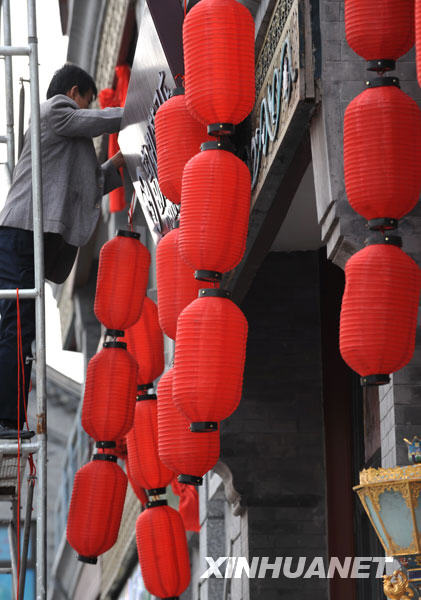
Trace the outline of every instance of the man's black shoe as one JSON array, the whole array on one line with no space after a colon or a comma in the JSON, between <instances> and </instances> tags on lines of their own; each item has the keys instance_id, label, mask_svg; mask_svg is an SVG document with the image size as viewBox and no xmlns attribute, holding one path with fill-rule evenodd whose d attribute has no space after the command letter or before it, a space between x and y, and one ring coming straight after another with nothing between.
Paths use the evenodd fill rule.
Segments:
<instances>
[{"instance_id":1,"label":"man's black shoe","mask_svg":"<svg viewBox=\"0 0 421 600\"><path fill-rule=\"evenodd\" d=\"M18 439L19 436L21 440L31 439L35 435L35 431L22 430L18 431L16 427L12 425L6 424L5 421L0 421L0 439Z\"/></svg>"}]
</instances>

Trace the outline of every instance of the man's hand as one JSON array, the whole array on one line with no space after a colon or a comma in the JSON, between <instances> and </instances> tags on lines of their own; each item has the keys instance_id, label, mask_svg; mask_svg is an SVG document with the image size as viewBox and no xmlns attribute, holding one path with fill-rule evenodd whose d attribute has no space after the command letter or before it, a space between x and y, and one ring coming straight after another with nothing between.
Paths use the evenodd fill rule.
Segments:
<instances>
[{"instance_id":1,"label":"man's hand","mask_svg":"<svg viewBox=\"0 0 421 600\"><path fill-rule=\"evenodd\" d=\"M110 158L116 168L118 169L123 166L125 165L125 161L124 157L121 152L120 150L119 152L118 152Z\"/></svg>"}]
</instances>

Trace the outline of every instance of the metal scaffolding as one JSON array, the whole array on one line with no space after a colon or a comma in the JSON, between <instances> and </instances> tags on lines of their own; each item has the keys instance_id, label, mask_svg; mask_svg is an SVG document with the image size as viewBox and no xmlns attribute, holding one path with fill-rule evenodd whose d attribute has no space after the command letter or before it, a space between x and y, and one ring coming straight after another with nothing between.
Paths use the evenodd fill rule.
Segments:
<instances>
[{"instance_id":1,"label":"metal scaffolding","mask_svg":"<svg viewBox=\"0 0 421 600\"><path fill-rule=\"evenodd\" d=\"M0 143L7 143L7 168L10 181L15 164L15 148L12 61L12 56L29 56L31 114L31 144L32 166L34 254L34 265L35 285L33 289L19 290L19 297L23 299L28 298L35 300L36 329L36 351L35 355L36 371L37 432L36 442L29 443L24 441L20 442L22 466L29 454L37 453L37 483L36 496L37 512L36 545L37 560L36 569L36 600L46 600L46 453L47 449L46 432L46 377L45 332L44 263L42 195L41 174L40 119L37 33L35 0L27 0L28 34L28 45L23 47L12 47L11 34L10 0L0 0L0 13L3 19L4 45L0 47L0 57L4 57L5 65L6 121L6 135L0 136ZM6 457L12 464L17 463L18 443L0 442L0 489L5 487L6 480L10 475L10 469L4 474L2 468L7 466ZM11 569L14 583L15 595L19 600L23 600L24 577L20 577L19 590L16 590L17 580L16 541L12 521L9 532L12 562ZM23 575L26 564L25 552L29 537L29 523L25 522L21 568ZM0 500L7 499L16 508L16 489L9 495L0 495ZM16 290L0 290L0 298L16 298ZM27 518L30 522L31 491L28 486Z\"/></svg>"}]
</instances>

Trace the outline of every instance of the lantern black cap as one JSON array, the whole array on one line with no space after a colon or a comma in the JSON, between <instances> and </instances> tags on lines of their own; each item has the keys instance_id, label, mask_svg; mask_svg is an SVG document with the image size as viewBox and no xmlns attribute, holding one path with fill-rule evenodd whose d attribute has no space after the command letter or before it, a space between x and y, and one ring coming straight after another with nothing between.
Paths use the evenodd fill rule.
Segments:
<instances>
[{"instance_id":1,"label":"lantern black cap","mask_svg":"<svg viewBox=\"0 0 421 600\"><path fill-rule=\"evenodd\" d=\"M199 291L198 296L199 298L206 297L216 297L229 298L231 297L231 293L230 291L218 288L201 288Z\"/></svg>"},{"instance_id":2,"label":"lantern black cap","mask_svg":"<svg viewBox=\"0 0 421 600\"><path fill-rule=\"evenodd\" d=\"M140 240L140 233L132 231L124 230L118 230L116 235L122 237L126 237L133 238L139 240Z\"/></svg>"},{"instance_id":3,"label":"lantern black cap","mask_svg":"<svg viewBox=\"0 0 421 600\"><path fill-rule=\"evenodd\" d=\"M399 223L397 219L386 217L375 219L369 220L366 225L369 230L373 231L380 231L393 230L397 228Z\"/></svg>"},{"instance_id":4,"label":"lantern black cap","mask_svg":"<svg viewBox=\"0 0 421 600\"><path fill-rule=\"evenodd\" d=\"M365 85L369 88L383 87L390 86L400 87L399 79L396 77L381 77L371 80L367 80Z\"/></svg>"},{"instance_id":5,"label":"lantern black cap","mask_svg":"<svg viewBox=\"0 0 421 600\"><path fill-rule=\"evenodd\" d=\"M92 459L94 461L99 461L99 460L117 463L117 455L107 454L98 453L100 454L95 454Z\"/></svg>"},{"instance_id":6,"label":"lantern black cap","mask_svg":"<svg viewBox=\"0 0 421 600\"><path fill-rule=\"evenodd\" d=\"M388 374L372 374L374 375L364 376L360 378L360 382L363 387L368 386L376 386L385 385L389 383L390 383L390 378Z\"/></svg>"},{"instance_id":7,"label":"lantern black cap","mask_svg":"<svg viewBox=\"0 0 421 600\"><path fill-rule=\"evenodd\" d=\"M222 277L222 273L220 272L208 270L196 270L194 274L195 278L196 279L200 281L213 282L217 282L221 281Z\"/></svg>"},{"instance_id":8,"label":"lantern black cap","mask_svg":"<svg viewBox=\"0 0 421 600\"><path fill-rule=\"evenodd\" d=\"M214 141L205 142L201 144L201 151L216 150L223 150L235 153L235 147L228 139L222 138Z\"/></svg>"},{"instance_id":9,"label":"lantern black cap","mask_svg":"<svg viewBox=\"0 0 421 600\"><path fill-rule=\"evenodd\" d=\"M177 479L179 483L183 483L189 485L198 486L202 485L203 481L202 477L195 476L191 475L182 474L178 475Z\"/></svg>"},{"instance_id":10,"label":"lantern black cap","mask_svg":"<svg viewBox=\"0 0 421 600\"><path fill-rule=\"evenodd\" d=\"M218 422L192 422L190 425L190 431L194 433L199 433L217 431L218 429Z\"/></svg>"},{"instance_id":11,"label":"lantern black cap","mask_svg":"<svg viewBox=\"0 0 421 600\"><path fill-rule=\"evenodd\" d=\"M166 487L159 487L161 488L156 488L148 489L145 491L149 494L147 495L154 496L159 495L166 494Z\"/></svg>"},{"instance_id":12,"label":"lantern black cap","mask_svg":"<svg viewBox=\"0 0 421 600\"><path fill-rule=\"evenodd\" d=\"M155 501L151 501L146 503L146 508L150 509L151 508L168 505L167 500L159 500Z\"/></svg>"},{"instance_id":13,"label":"lantern black cap","mask_svg":"<svg viewBox=\"0 0 421 600\"><path fill-rule=\"evenodd\" d=\"M114 348L127 349L127 345L125 342L115 341L111 341L107 342L104 342L103 347L107 349L110 348Z\"/></svg>"},{"instance_id":14,"label":"lantern black cap","mask_svg":"<svg viewBox=\"0 0 421 600\"><path fill-rule=\"evenodd\" d=\"M151 381L150 383L137 385L137 390L139 391L143 390L147 390L153 387L153 383Z\"/></svg>"},{"instance_id":15,"label":"lantern black cap","mask_svg":"<svg viewBox=\"0 0 421 600\"><path fill-rule=\"evenodd\" d=\"M367 71L382 72L391 71L396 69L396 61L392 59L379 59L367 61Z\"/></svg>"},{"instance_id":16,"label":"lantern black cap","mask_svg":"<svg viewBox=\"0 0 421 600\"><path fill-rule=\"evenodd\" d=\"M231 123L216 123L212 124L209 124L207 128L208 135L218 137L224 135L233 135L235 131L235 126Z\"/></svg>"},{"instance_id":17,"label":"lantern black cap","mask_svg":"<svg viewBox=\"0 0 421 600\"><path fill-rule=\"evenodd\" d=\"M115 448L116 446L116 442L114 441L97 441L95 445L96 447L97 448L102 449L111 448Z\"/></svg>"},{"instance_id":18,"label":"lantern black cap","mask_svg":"<svg viewBox=\"0 0 421 600\"><path fill-rule=\"evenodd\" d=\"M393 245L400 248L402 247L402 238L396 235L385 234L384 237L379 237L369 236L366 242L366 246L373 245Z\"/></svg>"},{"instance_id":19,"label":"lantern black cap","mask_svg":"<svg viewBox=\"0 0 421 600\"><path fill-rule=\"evenodd\" d=\"M91 556L86 556L78 555L78 560L85 563L90 564L96 564L97 562L97 557Z\"/></svg>"},{"instance_id":20,"label":"lantern black cap","mask_svg":"<svg viewBox=\"0 0 421 600\"><path fill-rule=\"evenodd\" d=\"M156 400L157 400L157 396L154 392L153 394L138 394L136 397L136 401Z\"/></svg>"},{"instance_id":21,"label":"lantern black cap","mask_svg":"<svg viewBox=\"0 0 421 600\"><path fill-rule=\"evenodd\" d=\"M106 329L105 336L114 337L124 337L125 333L124 334L124 330L110 329Z\"/></svg>"}]
</instances>

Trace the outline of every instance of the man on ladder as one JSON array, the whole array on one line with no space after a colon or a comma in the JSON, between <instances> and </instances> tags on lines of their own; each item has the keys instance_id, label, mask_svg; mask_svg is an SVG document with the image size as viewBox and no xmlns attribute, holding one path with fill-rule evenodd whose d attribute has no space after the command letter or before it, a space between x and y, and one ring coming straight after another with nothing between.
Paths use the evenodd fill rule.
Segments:
<instances>
[{"instance_id":1,"label":"man on ladder","mask_svg":"<svg viewBox=\"0 0 421 600\"><path fill-rule=\"evenodd\" d=\"M97 93L96 85L90 75L75 65L66 64L54 74L47 92L47 101L40 106L41 155L45 276L53 282L62 283L70 273L78 248L88 242L100 216L102 195L121 185L121 178L118 171L124 161L120 151L100 167L91 138L106 133L113 133L119 131L123 108L110 108L102 110L88 110L90 102ZM28 289L34 287L34 254L32 196L31 125L25 136L22 152L13 174L12 182L5 205L0 215L0 289ZM19 437L28 439L34 432L23 431L24 401L28 394L31 366L31 345L35 337L35 318L34 299L20 300L21 333L23 356L26 360L22 381L18 381L17 338L17 299L0 299L0 439L11 439ZM21 395L18 420L18 388L26 391Z\"/></svg>"}]
</instances>

